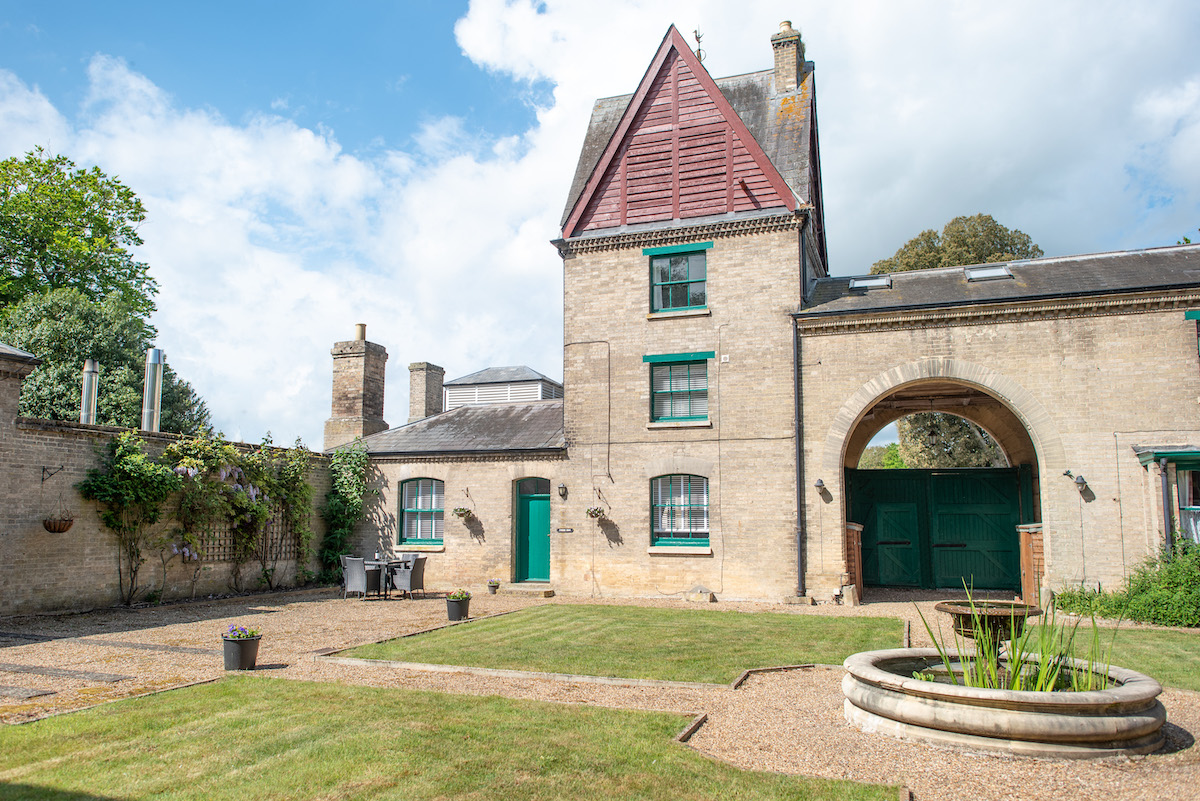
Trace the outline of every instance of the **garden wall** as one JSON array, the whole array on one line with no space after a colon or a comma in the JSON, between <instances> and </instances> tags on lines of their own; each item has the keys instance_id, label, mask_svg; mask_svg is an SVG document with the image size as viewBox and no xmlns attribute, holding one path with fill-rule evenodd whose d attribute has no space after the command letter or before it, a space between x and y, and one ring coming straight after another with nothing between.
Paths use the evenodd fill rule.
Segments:
<instances>
[{"instance_id":1,"label":"garden wall","mask_svg":"<svg viewBox=\"0 0 1200 801\"><path fill-rule=\"evenodd\" d=\"M97 504L83 499L75 487L100 461L100 451L123 429L16 417L21 382L32 368L0 357L0 616L108 606L120 603L115 536L100 523ZM166 558L163 596L166 600L232 592L235 566L228 558L229 548L219 535L205 548L209 556L202 564L185 562L168 544L161 554L158 549L148 549L137 581L149 591L162 586ZM324 525L316 511L330 486L327 459L315 455L309 480L314 489L314 512L311 519L314 549L324 534ZM297 573L298 544L293 533L285 531L283 557L276 566L277 586L294 585ZM61 506L74 515L74 523L66 533L49 533L41 522ZM157 457L177 435L140 432L148 453ZM242 587L253 590L259 586L260 565L253 561L241 567ZM155 533L171 531L179 526L169 513L175 504L168 502L163 520L154 528ZM316 571L315 560L306 568Z\"/></svg>"}]
</instances>

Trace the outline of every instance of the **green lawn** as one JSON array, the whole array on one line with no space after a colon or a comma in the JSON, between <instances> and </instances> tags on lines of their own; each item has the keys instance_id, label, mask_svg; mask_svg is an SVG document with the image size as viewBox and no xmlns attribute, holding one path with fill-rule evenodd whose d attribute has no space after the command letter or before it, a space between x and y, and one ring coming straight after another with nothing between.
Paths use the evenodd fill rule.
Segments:
<instances>
[{"instance_id":1,"label":"green lawn","mask_svg":"<svg viewBox=\"0 0 1200 801\"><path fill-rule=\"evenodd\" d=\"M1200 631L1194 632L1121 628L1117 631L1114 643L1112 628L1099 628L1101 643L1106 654L1112 642L1111 664L1141 672L1151 676L1163 685L1200 692ZM1091 626L1085 623L1080 625L1075 637L1076 653L1086 651L1091 641Z\"/></svg>"},{"instance_id":2,"label":"green lawn","mask_svg":"<svg viewBox=\"0 0 1200 801\"><path fill-rule=\"evenodd\" d=\"M894 799L895 788L740 771L671 741L687 722L677 715L550 704L493 697L482 698L249 677L239 677L147 697L114 703L25 725L0 727L0 799L75 801L106 799L236 799L240 801L263 799L479 799L513 801L524 799L664 799Z\"/></svg>"},{"instance_id":3,"label":"green lawn","mask_svg":"<svg viewBox=\"0 0 1200 801\"><path fill-rule=\"evenodd\" d=\"M857 651L901 647L903 623L893 618L833 618L808 615L557 604L530 608L516 613L353 649L343 655L377 659L628 678L727 683L749 668L809 663L838 664Z\"/></svg>"}]
</instances>

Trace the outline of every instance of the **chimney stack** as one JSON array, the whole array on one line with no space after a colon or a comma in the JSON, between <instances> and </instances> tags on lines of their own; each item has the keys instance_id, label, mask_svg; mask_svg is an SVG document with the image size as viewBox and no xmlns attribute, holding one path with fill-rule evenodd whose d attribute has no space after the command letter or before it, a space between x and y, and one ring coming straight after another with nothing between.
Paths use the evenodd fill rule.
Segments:
<instances>
[{"instance_id":1,"label":"chimney stack","mask_svg":"<svg viewBox=\"0 0 1200 801\"><path fill-rule=\"evenodd\" d=\"M792 28L791 22L786 20L780 23L780 31L770 38L774 53L774 85L776 93L781 94L792 92L799 86L803 79L805 60L805 48L800 32Z\"/></svg>"},{"instance_id":2,"label":"chimney stack","mask_svg":"<svg viewBox=\"0 0 1200 801\"><path fill-rule=\"evenodd\" d=\"M165 351L155 348L150 348L147 352L145 365L143 405L142 409L141 430L157 433L160 429L160 419L163 375L165 364Z\"/></svg>"},{"instance_id":3,"label":"chimney stack","mask_svg":"<svg viewBox=\"0 0 1200 801\"><path fill-rule=\"evenodd\" d=\"M443 411L443 387L445 371L439 366L426 362L409 364L410 376L410 412L409 423Z\"/></svg>"},{"instance_id":4,"label":"chimney stack","mask_svg":"<svg viewBox=\"0 0 1200 801\"><path fill-rule=\"evenodd\" d=\"M98 363L93 359L86 359L82 373L80 424L94 425L96 421L99 372Z\"/></svg>"},{"instance_id":5,"label":"chimney stack","mask_svg":"<svg viewBox=\"0 0 1200 801\"><path fill-rule=\"evenodd\" d=\"M323 449L327 450L389 428L388 424L383 420L384 392L387 352L383 346L366 341L366 324L355 324L355 340L336 342L331 351L333 361L331 418L325 422Z\"/></svg>"}]
</instances>

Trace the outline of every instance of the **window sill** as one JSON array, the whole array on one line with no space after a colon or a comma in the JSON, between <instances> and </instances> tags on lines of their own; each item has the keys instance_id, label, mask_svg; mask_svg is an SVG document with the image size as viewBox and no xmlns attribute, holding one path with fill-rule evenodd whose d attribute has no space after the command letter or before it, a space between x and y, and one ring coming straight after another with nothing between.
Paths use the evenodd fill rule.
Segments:
<instances>
[{"instance_id":1,"label":"window sill","mask_svg":"<svg viewBox=\"0 0 1200 801\"><path fill-rule=\"evenodd\" d=\"M667 311L651 312L646 315L646 320L702 317L711 316L711 310L707 308L685 309Z\"/></svg>"},{"instance_id":2,"label":"window sill","mask_svg":"<svg viewBox=\"0 0 1200 801\"><path fill-rule=\"evenodd\" d=\"M694 421L657 421L647 423L647 430L672 429L701 428L712 428L712 424L711 420L696 420Z\"/></svg>"},{"instance_id":3,"label":"window sill","mask_svg":"<svg viewBox=\"0 0 1200 801\"><path fill-rule=\"evenodd\" d=\"M445 551L445 544L418 544L410 541L408 542L402 542L397 545L397 549L401 552L430 553L441 553Z\"/></svg>"},{"instance_id":4,"label":"window sill","mask_svg":"<svg viewBox=\"0 0 1200 801\"><path fill-rule=\"evenodd\" d=\"M650 555L693 556L712 556L712 551L711 546L650 546L646 552Z\"/></svg>"}]
</instances>

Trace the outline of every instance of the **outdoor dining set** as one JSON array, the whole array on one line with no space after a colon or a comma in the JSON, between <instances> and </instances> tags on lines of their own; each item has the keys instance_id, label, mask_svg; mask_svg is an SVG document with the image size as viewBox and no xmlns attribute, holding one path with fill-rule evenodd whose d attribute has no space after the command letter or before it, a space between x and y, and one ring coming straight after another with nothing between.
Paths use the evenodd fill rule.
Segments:
<instances>
[{"instance_id":1,"label":"outdoor dining set","mask_svg":"<svg viewBox=\"0 0 1200 801\"><path fill-rule=\"evenodd\" d=\"M364 598L373 595L387 599L393 591L399 594L405 594L411 599L414 591L420 591L424 597L423 571L426 557L420 554L404 553L394 557L380 557L377 553L375 559L345 555L341 557L343 575L344 597L352 593L357 593Z\"/></svg>"}]
</instances>

